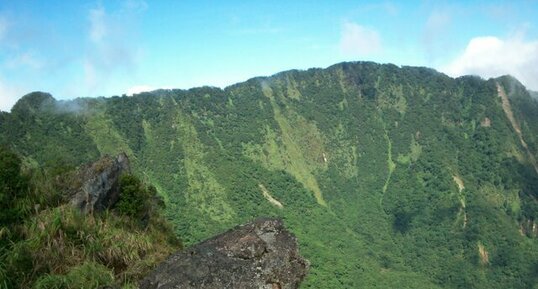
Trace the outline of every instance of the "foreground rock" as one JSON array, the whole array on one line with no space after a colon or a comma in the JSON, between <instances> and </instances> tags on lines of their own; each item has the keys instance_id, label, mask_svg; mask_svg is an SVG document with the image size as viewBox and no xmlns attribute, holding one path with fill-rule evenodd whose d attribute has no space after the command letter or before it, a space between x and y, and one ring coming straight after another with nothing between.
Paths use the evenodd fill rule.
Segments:
<instances>
[{"instance_id":1,"label":"foreground rock","mask_svg":"<svg viewBox=\"0 0 538 289\"><path fill-rule=\"evenodd\" d=\"M69 185L68 191L69 191L71 205L79 209L84 213L89 213L101 211L109 208L117 202L119 195L119 179L122 173L130 171L130 166L128 158L126 154L123 153L115 157L106 156L93 163L82 166L71 178L72 180Z\"/></svg>"},{"instance_id":2,"label":"foreground rock","mask_svg":"<svg viewBox=\"0 0 538 289\"><path fill-rule=\"evenodd\" d=\"M174 254L161 264L147 277L140 284L140 289L199 288L259 288L278 289L297 288L305 276L308 270L308 261L299 255L297 242L295 237L285 229L281 220L265 218L238 227L192 247L179 253Z\"/></svg>"}]
</instances>

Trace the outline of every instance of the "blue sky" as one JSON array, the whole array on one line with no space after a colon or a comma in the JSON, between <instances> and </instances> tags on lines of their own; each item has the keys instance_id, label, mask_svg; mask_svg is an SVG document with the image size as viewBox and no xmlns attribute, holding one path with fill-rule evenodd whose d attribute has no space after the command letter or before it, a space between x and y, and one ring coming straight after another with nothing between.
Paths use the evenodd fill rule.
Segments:
<instances>
[{"instance_id":1,"label":"blue sky","mask_svg":"<svg viewBox=\"0 0 538 289\"><path fill-rule=\"evenodd\" d=\"M0 110L8 111L18 98L29 92L38 90L50 92L58 99L91 96L112 96L159 88L185 88L206 85L223 87L255 76L268 75L284 70L327 66L344 61L366 60L401 65L430 66L450 75L475 74L485 77L512 74L533 90L538 89L538 1L371 1L153 1L133 0L111 1L19 1L0 0Z\"/></svg>"}]
</instances>

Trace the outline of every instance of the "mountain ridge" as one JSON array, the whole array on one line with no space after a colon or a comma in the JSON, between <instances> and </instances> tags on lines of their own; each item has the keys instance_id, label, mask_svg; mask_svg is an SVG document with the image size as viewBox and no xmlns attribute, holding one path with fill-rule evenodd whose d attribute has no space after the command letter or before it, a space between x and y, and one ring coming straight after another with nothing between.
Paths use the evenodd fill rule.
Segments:
<instances>
[{"instance_id":1,"label":"mountain ridge","mask_svg":"<svg viewBox=\"0 0 538 289\"><path fill-rule=\"evenodd\" d=\"M127 96L133 96L147 94L153 94L157 95L167 91L188 91L206 88L219 89L224 91L237 85L251 81L261 81L284 75L304 72L329 70L343 65L358 64L358 63L365 64L374 64L378 65L378 63L370 61L352 61L354 62L345 61L331 65L324 68L320 67L315 67L304 69L291 69L278 72L271 75L257 76L251 77L246 80L231 84L224 87L220 87L208 85L204 85L200 86L183 89L179 88L157 88L153 90L145 91L133 94ZM89 97L88 96L76 97L72 99L56 100L49 92L41 91L32 91L22 96L17 101L12 108L25 97L35 95L49 95L56 101L68 102L89 99L95 99L108 98L121 95ZM402 69L410 68L411 69L425 69L455 79L466 77L478 77L484 79L477 75L464 75L456 77L451 77L444 73L436 70L436 69L425 66L419 66L403 65L399 66L391 63L384 63L383 65L387 65L396 67ZM493 77L488 79L499 79L509 77L516 81L519 85L524 86L519 80L509 74L505 74L497 77ZM538 93L534 91L529 90L530 95L534 95ZM6 113L11 111L2 111ZM124 96L127 94L123 94L120 96Z\"/></svg>"}]
</instances>

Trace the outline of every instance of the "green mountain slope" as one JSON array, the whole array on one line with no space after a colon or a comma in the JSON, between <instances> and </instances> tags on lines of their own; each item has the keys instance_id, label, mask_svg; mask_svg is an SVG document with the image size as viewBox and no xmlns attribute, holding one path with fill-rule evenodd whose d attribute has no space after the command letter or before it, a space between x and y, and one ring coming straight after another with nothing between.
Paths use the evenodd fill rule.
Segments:
<instances>
[{"instance_id":1,"label":"green mountain slope","mask_svg":"<svg viewBox=\"0 0 538 289\"><path fill-rule=\"evenodd\" d=\"M470 76L454 79L430 69L359 62L338 64L325 69L283 72L269 77L259 77L222 89L206 87L183 90L161 90L136 95L60 102L43 93L33 93L22 98L9 113L0 114L0 140L24 156L27 164L35 166L75 166L104 154L128 152L138 174L156 187L167 203L167 215L186 244L191 244L260 215L281 216L300 241L302 253L312 262L311 272L303 284L303 288L532 288L538 281L538 243L537 239L538 195L538 177L532 158L538 158L538 104L518 81L507 76L486 81ZM520 132L514 126L499 94L498 85L503 89Z\"/></svg>"}]
</instances>

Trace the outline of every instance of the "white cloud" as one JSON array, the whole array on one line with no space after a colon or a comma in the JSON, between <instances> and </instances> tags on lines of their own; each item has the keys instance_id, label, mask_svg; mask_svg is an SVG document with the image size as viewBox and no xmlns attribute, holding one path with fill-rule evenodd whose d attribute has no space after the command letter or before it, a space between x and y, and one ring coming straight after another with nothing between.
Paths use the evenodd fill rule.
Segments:
<instances>
[{"instance_id":1,"label":"white cloud","mask_svg":"<svg viewBox=\"0 0 538 289\"><path fill-rule=\"evenodd\" d=\"M398 7L394 4L390 2L387 2L380 4L383 10L390 16L396 16L399 12L399 11Z\"/></svg>"},{"instance_id":2,"label":"white cloud","mask_svg":"<svg viewBox=\"0 0 538 289\"><path fill-rule=\"evenodd\" d=\"M282 32L284 29L275 25L270 17L262 17L253 22L251 22L235 15L233 15L230 20L231 28L227 33L234 35L267 35L276 34Z\"/></svg>"},{"instance_id":3,"label":"white cloud","mask_svg":"<svg viewBox=\"0 0 538 289\"><path fill-rule=\"evenodd\" d=\"M440 70L452 76L459 76L467 74L472 74L487 78L509 74L515 77L519 80L528 88L534 90L538 90L538 40L529 41L525 41L521 34L514 37L503 39L491 36L472 38L462 54Z\"/></svg>"},{"instance_id":4,"label":"white cloud","mask_svg":"<svg viewBox=\"0 0 538 289\"><path fill-rule=\"evenodd\" d=\"M20 87L11 84L7 84L0 75L0 111L10 111L12 107L16 102L22 95L23 91ZM0 65L8 67L12 65L16 65L23 64L28 65L32 67L37 63L34 58L32 58L30 54L20 54L15 57L16 58L4 60L0 58ZM8 32L10 24L4 16L0 15L0 55L2 52L2 46L5 45Z\"/></svg>"},{"instance_id":5,"label":"white cloud","mask_svg":"<svg viewBox=\"0 0 538 289\"><path fill-rule=\"evenodd\" d=\"M392 2L388 1L384 2L376 1L377 2L371 1L375 3L369 3L367 4L363 3L359 5L360 6L355 9L349 12L357 17L363 15L375 13L383 13L390 17L397 16L400 12L398 6Z\"/></svg>"},{"instance_id":6,"label":"white cloud","mask_svg":"<svg viewBox=\"0 0 538 289\"><path fill-rule=\"evenodd\" d=\"M279 28L266 25L267 26L254 27L244 28L236 30L231 31L232 34L245 35L249 35L270 34L274 34L278 33L282 31L283 30Z\"/></svg>"},{"instance_id":7,"label":"white cloud","mask_svg":"<svg viewBox=\"0 0 538 289\"><path fill-rule=\"evenodd\" d=\"M97 85L98 80L97 78L97 74L96 70L94 66L91 62L86 59L83 64L84 72L84 74L86 85L93 86Z\"/></svg>"},{"instance_id":8,"label":"white cloud","mask_svg":"<svg viewBox=\"0 0 538 289\"><path fill-rule=\"evenodd\" d=\"M144 92L155 90L155 88L151 86L147 85L136 85L127 89L127 95L131 96L132 95Z\"/></svg>"},{"instance_id":9,"label":"white cloud","mask_svg":"<svg viewBox=\"0 0 538 289\"><path fill-rule=\"evenodd\" d=\"M6 65L8 68L15 69L23 67L27 67L32 69L35 70L42 68L44 66L44 62L38 57L37 57L35 53L26 51L28 52L23 52L16 55L12 58L6 61Z\"/></svg>"},{"instance_id":10,"label":"white cloud","mask_svg":"<svg viewBox=\"0 0 538 289\"><path fill-rule=\"evenodd\" d=\"M123 5L119 9L111 11L107 11L104 6L100 5L88 11L88 36L89 44L82 60L84 71L84 77L85 87L80 87L78 93L89 94L102 93L106 91L113 78L116 83L122 78L127 79L131 77L135 74L139 56L140 54L139 41L136 41L136 17L147 8L147 4L143 1L128 0L123 2Z\"/></svg>"},{"instance_id":11,"label":"white cloud","mask_svg":"<svg viewBox=\"0 0 538 289\"><path fill-rule=\"evenodd\" d=\"M12 107L16 102L22 95L22 91L20 88L13 86L7 85L1 78L0 80L0 110L3 111L10 111Z\"/></svg>"},{"instance_id":12,"label":"white cloud","mask_svg":"<svg viewBox=\"0 0 538 289\"><path fill-rule=\"evenodd\" d=\"M8 27L8 22L6 18L0 15L0 41L2 41L6 34Z\"/></svg>"},{"instance_id":13,"label":"white cloud","mask_svg":"<svg viewBox=\"0 0 538 289\"><path fill-rule=\"evenodd\" d=\"M431 57L435 56L436 52L442 49L446 49L447 43L449 41L446 36L447 32L452 20L451 12L448 8L443 10L434 10L429 16L426 22L422 36L422 43L425 47L426 51L429 55Z\"/></svg>"},{"instance_id":14,"label":"white cloud","mask_svg":"<svg viewBox=\"0 0 538 289\"><path fill-rule=\"evenodd\" d=\"M370 28L362 26L352 22L345 22L342 27L340 43L340 48L343 53L348 55L359 56L364 56L374 54L379 52L382 50L381 39L378 33L374 30Z\"/></svg>"},{"instance_id":15,"label":"white cloud","mask_svg":"<svg viewBox=\"0 0 538 289\"><path fill-rule=\"evenodd\" d=\"M90 31L89 32L91 41L96 43L100 43L103 39L106 34L105 12L104 7L100 6L89 10Z\"/></svg>"},{"instance_id":16,"label":"white cloud","mask_svg":"<svg viewBox=\"0 0 538 289\"><path fill-rule=\"evenodd\" d=\"M123 5L123 9L124 11L137 12L141 12L145 11L148 7L148 4L143 0L126 0L121 4Z\"/></svg>"}]
</instances>

